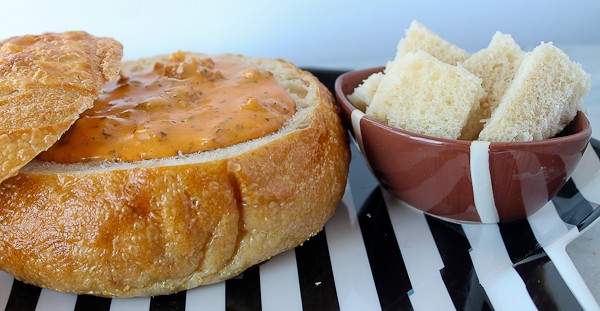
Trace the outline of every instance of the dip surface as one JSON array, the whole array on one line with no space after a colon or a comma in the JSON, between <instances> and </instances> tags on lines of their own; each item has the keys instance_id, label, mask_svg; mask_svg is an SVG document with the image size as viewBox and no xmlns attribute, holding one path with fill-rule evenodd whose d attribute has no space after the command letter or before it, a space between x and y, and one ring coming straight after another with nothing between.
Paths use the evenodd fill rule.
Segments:
<instances>
[{"instance_id":1,"label":"dip surface","mask_svg":"<svg viewBox=\"0 0 600 311\"><path fill-rule=\"evenodd\" d=\"M38 156L38 160L66 163L97 161L132 161L173 156L217 149L264 136L278 130L296 111L295 102L270 72L257 70L234 60L214 60L210 58L186 58L184 53L179 52L171 55L169 59L157 62L153 68L136 71L126 75L122 73L119 80L106 86L92 108L84 112L80 118L56 144Z\"/></svg>"}]
</instances>

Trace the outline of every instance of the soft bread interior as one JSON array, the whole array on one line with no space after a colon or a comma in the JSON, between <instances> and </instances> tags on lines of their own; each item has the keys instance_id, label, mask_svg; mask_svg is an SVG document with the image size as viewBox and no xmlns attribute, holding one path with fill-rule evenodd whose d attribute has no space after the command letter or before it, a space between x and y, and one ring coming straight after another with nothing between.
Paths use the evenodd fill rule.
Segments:
<instances>
[{"instance_id":1,"label":"soft bread interior","mask_svg":"<svg viewBox=\"0 0 600 311\"><path fill-rule=\"evenodd\" d=\"M400 58L409 53L413 53L419 51L424 51L436 58L448 64L454 65L468 58L469 56L468 52L449 42L428 28L416 21L413 21L410 26L405 32L405 37L398 42L396 59Z\"/></svg>"},{"instance_id":2,"label":"soft bread interior","mask_svg":"<svg viewBox=\"0 0 600 311\"><path fill-rule=\"evenodd\" d=\"M481 79L460 66L453 66L443 62L423 51L409 53L395 61L395 65L390 67L382 79L371 103L367 108L366 115L394 127L405 129L417 133L452 139L457 139L469 116L478 104L484 93L481 83Z\"/></svg>"},{"instance_id":3,"label":"soft bread interior","mask_svg":"<svg viewBox=\"0 0 600 311\"><path fill-rule=\"evenodd\" d=\"M120 170L145 167L174 166L196 163L202 163L226 158L252 150L284 136L294 131L307 127L310 122L311 111L315 108L315 104L319 102L320 91L313 75L299 74L299 69L283 61L268 61L258 58L243 57L239 55L227 54L212 56L194 53L186 53L186 57L210 57L216 60L236 60L260 70L270 71L278 82L284 86L296 103L296 113L284 125L281 129L269 135L259 138L216 150L166 158L145 160L133 162L94 162L61 164L63 163L43 162L35 159L24 167L20 172L28 174L40 174L65 172L87 174L101 171ZM164 55L130 62L124 62L121 69L125 72L138 70L152 66L159 60L169 56Z\"/></svg>"},{"instance_id":4,"label":"soft bread interior","mask_svg":"<svg viewBox=\"0 0 600 311\"><path fill-rule=\"evenodd\" d=\"M509 34L503 34L497 31L493 36L489 46L475 53L460 65L482 79L482 86L486 92L475 112L470 116L466 126L463 129L460 139L469 140L475 140L484 126L484 122L488 120L498 105L507 88L513 79L523 57L523 52L520 47Z\"/></svg>"},{"instance_id":5,"label":"soft bread interior","mask_svg":"<svg viewBox=\"0 0 600 311\"><path fill-rule=\"evenodd\" d=\"M348 96L349 100L360 110L365 111L366 107L370 105L382 79L385 75L381 72L378 72L371 75L366 79L355 89L353 93Z\"/></svg>"},{"instance_id":6,"label":"soft bread interior","mask_svg":"<svg viewBox=\"0 0 600 311\"><path fill-rule=\"evenodd\" d=\"M413 21L410 26L405 32L405 37L397 44L397 52L394 60L386 63L385 73L392 71L395 64L399 63L402 58L406 55L422 51L427 53L439 60L448 64L453 65L459 62L463 61L469 57L468 52L447 41L434 32L417 21ZM384 77L384 73L375 73L370 76L361 83L348 97L355 106L363 111L370 105L381 81Z\"/></svg>"},{"instance_id":7,"label":"soft bread interior","mask_svg":"<svg viewBox=\"0 0 600 311\"><path fill-rule=\"evenodd\" d=\"M572 62L564 52L550 43L542 43L532 51L527 53L517 71L513 80L507 88L496 109L492 112L491 117L479 135L478 140L507 142L524 141L538 141L552 137L557 134L572 121L578 110L581 110L583 100L590 89L590 77L582 68L580 64Z\"/></svg>"}]
</instances>

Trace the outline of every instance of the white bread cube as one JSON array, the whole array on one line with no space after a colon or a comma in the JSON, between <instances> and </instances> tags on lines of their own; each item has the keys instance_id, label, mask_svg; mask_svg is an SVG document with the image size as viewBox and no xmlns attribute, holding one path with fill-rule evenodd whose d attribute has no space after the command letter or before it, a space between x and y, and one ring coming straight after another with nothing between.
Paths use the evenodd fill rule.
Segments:
<instances>
[{"instance_id":1,"label":"white bread cube","mask_svg":"<svg viewBox=\"0 0 600 311\"><path fill-rule=\"evenodd\" d=\"M376 91L383 76L382 72L372 74L359 85L355 89L352 94L348 95L348 99L351 101L354 106L363 111L365 111L366 107L370 104Z\"/></svg>"},{"instance_id":2,"label":"white bread cube","mask_svg":"<svg viewBox=\"0 0 600 311\"><path fill-rule=\"evenodd\" d=\"M480 78L461 67L447 64L424 52L420 51L415 53L408 53L394 62L396 62L382 78L371 104L367 107L366 114L371 117L394 127L421 134L451 139L457 139L469 116L476 107L484 93Z\"/></svg>"},{"instance_id":3,"label":"white bread cube","mask_svg":"<svg viewBox=\"0 0 600 311\"><path fill-rule=\"evenodd\" d=\"M469 54L464 50L447 41L417 21L413 21L408 29L405 30L405 37L399 41L397 48L397 53L395 59L387 64L385 70L386 74L394 64L405 54L420 51L426 52L444 62L453 65L468 58ZM374 94L382 77L381 72L370 76L360 84L348 98L356 107L362 110L371 103Z\"/></svg>"},{"instance_id":4,"label":"white bread cube","mask_svg":"<svg viewBox=\"0 0 600 311\"><path fill-rule=\"evenodd\" d=\"M467 60L460 64L468 70L482 79L482 85L487 94L481 100L479 106L473 114L464 129L460 138L466 140L473 140L477 138L484 125L485 121L490 118L492 112L498 105L506 89L512 81L523 58L523 52L519 46L513 39L511 35L496 32L493 37L487 48L481 50L471 55Z\"/></svg>"},{"instance_id":5,"label":"white bread cube","mask_svg":"<svg viewBox=\"0 0 600 311\"><path fill-rule=\"evenodd\" d=\"M590 76L584 72L580 64L572 62L564 52L550 43L542 43L532 51L526 54L514 78L506 90L497 108L493 111L490 119L485 125L477 139L485 141L510 142L538 141L552 137L558 133L574 118L590 88Z\"/></svg>"},{"instance_id":6,"label":"white bread cube","mask_svg":"<svg viewBox=\"0 0 600 311\"><path fill-rule=\"evenodd\" d=\"M417 21L413 21L410 26L405 32L405 37L398 42L396 59L408 53L411 53L419 51L424 51L438 59L446 63L453 65L465 60L469 57L469 53L462 49L447 41L431 30Z\"/></svg>"}]
</instances>

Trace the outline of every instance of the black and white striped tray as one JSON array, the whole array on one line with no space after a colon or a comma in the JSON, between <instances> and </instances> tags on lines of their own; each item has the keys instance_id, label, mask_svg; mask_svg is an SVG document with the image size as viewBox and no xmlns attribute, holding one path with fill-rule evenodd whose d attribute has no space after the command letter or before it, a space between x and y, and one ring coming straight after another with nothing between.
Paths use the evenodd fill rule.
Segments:
<instances>
[{"instance_id":1,"label":"black and white striped tray","mask_svg":"<svg viewBox=\"0 0 600 311\"><path fill-rule=\"evenodd\" d=\"M599 305L589 287L566 251L566 246L594 224L600 213L600 146L594 140L573 177L554 199L539 212L526 220L496 225L461 225L445 222L418 212L380 189L368 170L357 149L352 145L353 156L346 191L338 209L323 231L299 247L249 269L238 277L219 284L199 288L167 296L127 299L112 299L59 293L25 284L0 271L0 310L289 310L576 310L600 310ZM331 85L331 76L319 76L325 84Z\"/></svg>"}]
</instances>

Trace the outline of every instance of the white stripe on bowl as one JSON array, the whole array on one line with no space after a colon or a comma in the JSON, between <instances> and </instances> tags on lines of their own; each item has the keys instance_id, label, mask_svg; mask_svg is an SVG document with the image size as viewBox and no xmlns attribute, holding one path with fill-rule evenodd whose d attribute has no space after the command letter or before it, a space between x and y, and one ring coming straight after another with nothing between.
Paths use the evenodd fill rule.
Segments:
<instances>
[{"instance_id":1,"label":"white stripe on bowl","mask_svg":"<svg viewBox=\"0 0 600 311\"><path fill-rule=\"evenodd\" d=\"M474 268L479 280L485 291L494 309L498 311L507 310L537 310L537 309L525 285L523 280L514 268L511 260L508 254L498 226L494 224L463 224L462 227L471 246L470 256L472 260Z\"/></svg>"},{"instance_id":2,"label":"white stripe on bowl","mask_svg":"<svg viewBox=\"0 0 600 311\"><path fill-rule=\"evenodd\" d=\"M474 202L482 223L497 223L499 219L494 200L493 190L491 180L489 161L489 142L479 141L473 141L470 145L470 168L472 183Z\"/></svg>"},{"instance_id":3,"label":"white stripe on bowl","mask_svg":"<svg viewBox=\"0 0 600 311\"><path fill-rule=\"evenodd\" d=\"M361 129L360 125L360 121L365 115L365 113L358 109L356 109L352 111L351 116L351 121L353 129L355 135L355 139L361 152L366 156L364 151L364 147Z\"/></svg>"}]
</instances>

